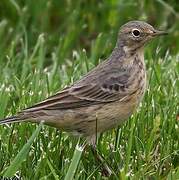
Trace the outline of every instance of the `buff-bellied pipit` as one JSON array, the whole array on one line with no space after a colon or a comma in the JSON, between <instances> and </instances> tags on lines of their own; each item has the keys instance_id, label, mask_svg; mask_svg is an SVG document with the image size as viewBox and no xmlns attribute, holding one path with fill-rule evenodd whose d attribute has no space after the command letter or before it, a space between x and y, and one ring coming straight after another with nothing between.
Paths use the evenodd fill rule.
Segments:
<instances>
[{"instance_id":1,"label":"buff-bellied pipit","mask_svg":"<svg viewBox=\"0 0 179 180\"><path fill-rule=\"evenodd\" d=\"M63 130L71 133L75 135L82 135L93 141L96 137L96 133L99 133L115 127L128 118L134 111L139 104L144 94L146 87L146 72L144 60L144 45L156 36L166 34L165 32L156 30L150 25L141 21L131 21L122 26L119 32L116 45L110 56L104 61L71 86L63 90L43 101L31 107L26 109L14 116L0 121L0 124L3 124L15 122L25 122L29 121L38 123L42 121L46 124Z\"/></svg>"}]
</instances>

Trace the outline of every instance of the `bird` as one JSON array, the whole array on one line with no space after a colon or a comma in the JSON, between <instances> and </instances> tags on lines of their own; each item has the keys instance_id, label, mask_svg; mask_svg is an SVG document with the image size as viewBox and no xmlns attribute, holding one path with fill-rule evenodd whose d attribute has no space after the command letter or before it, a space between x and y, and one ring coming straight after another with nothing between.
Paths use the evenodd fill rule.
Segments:
<instances>
[{"instance_id":1,"label":"bird","mask_svg":"<svg viewBox=\"0 0 179 180\"><path fill-rule=\"evenodd\" d=\"M96 140L96 136L101 133L120 125L130 117L139 105L145 93L147 81L146 70L144 59L144 46L152 39L158 36L167 34L167 32L154 29L154 27L143 21L129 21L119 29L116 45L108 57L76 82L44 100L30 107L25 109L13 116L4 119L0 121L0 125L17 122L27 122L38 123L43 122L45 124L70 133L75 136L84 136L92 145Z\"/></svg>"}]
</instances>

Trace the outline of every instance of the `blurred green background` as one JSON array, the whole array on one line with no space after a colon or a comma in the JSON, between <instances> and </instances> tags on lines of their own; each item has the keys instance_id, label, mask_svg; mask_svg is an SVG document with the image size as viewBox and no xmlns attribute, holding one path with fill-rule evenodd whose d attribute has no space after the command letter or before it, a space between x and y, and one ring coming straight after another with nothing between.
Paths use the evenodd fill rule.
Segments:
<instances>
[{"instance_id":1,"label":"blurred green background","mask_svg":"<svg viewBox=\"0 0 179 180\"><path fill-rule=\"evenodd\" d=\"M108 0L98 1L92 0L88 1L80 0L69 0L65 1L59 0L58 1L52 0L17 0L19 1L11 0L1 0L0 5L0 19L1 21L0 26L4 26L0 33L1 43L1 51L5 51L12 40L18 31L19 37L24 37L26 32L26 37L28 40L28 50L31 50L34 46L39 35L43 32L46 36L46 40L47 49L46 56L48 57L53 48L64 49L59 55L59 61L63 62L65 58L69 57L72 53L72 49L80 49L85 48L89 53L91 45L91 42L95 40L99 33L103 33L110 42L104 44L104 45L101 49L99 57L111 50L116 40L116 35L120 26L130 20L143 20L148 22L157 28L167 30L171 33L169 36L161 41L163 51L169 50L171 54L176 54L179 50L179 4L177 0L164 1L160 0L150 0L152 1L144 0L143 1L137 0L130 0L126 1L122 0ZM64 41L60 43L62 47L55 47L59 45L59 41ZM18 50L22 47L17 46Z\"/></svg>"},{"instance_id":2,"label":"blurred green background","mask_svg":"<svg viewBox=\"0 0 179 180\"><path fill-rule=\"evenodd\" d=\"M115 45L119 27L130 20L144 20L158 29L168 31L170 35L156 39L145 48L145 56L148 73L149 88L146 93L141 109L119 129L111 130L100 137L98 148L108 165L114 173L111 179L128 179L132 177L136 179L179 179L179 126L178 121L179 83L178 79L179 69L179 4L178 0L108 0L22 0L0 0L0 114L1 118L11 115L45 98L73 82L99 63L99 61L108 57ZM16 175L28 179L64 179L68 171L77 141L61 131L45 126L31 147L30 152L24 161L19 163ZM0 178L8 167L13 164L13 160L35 130L36 125L22 123L9 126L0 126ZM90 151L86 150L83 154L80 161L76 163L78 167L74 179L101 179L100 167L95 162Z\"/></svg>"}]
</instances>

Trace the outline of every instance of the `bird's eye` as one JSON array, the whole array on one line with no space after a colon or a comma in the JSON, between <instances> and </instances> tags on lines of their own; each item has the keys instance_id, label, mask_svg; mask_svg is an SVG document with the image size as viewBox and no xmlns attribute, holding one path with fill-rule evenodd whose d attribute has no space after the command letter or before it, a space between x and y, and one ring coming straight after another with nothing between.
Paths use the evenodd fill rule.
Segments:
<instances>
[{"instance_id":1,"label":"bird's eye","mask_svg":"<svg viewBox=\"0 0 179 180\"><path fill-rule=\"evenodd\" d=\"M133 29L132 31L132 35L135 37L139 37L140 35L140 31L137 29Z\"/></svg>"}]
</instances>

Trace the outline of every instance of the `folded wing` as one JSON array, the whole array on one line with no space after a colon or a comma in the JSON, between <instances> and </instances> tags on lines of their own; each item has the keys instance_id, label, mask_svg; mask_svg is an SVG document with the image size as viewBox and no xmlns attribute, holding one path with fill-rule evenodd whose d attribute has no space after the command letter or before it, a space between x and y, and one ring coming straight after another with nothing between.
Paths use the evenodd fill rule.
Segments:
<instances>
[{"instance_id":1,"label":"folded wing","mask_svg":"<svg viewBox=\"0 0 179 180\"><path fill-rule=\"evenodd\" d=\"M103 85L91 84L80 86L67 88L64 90L33 106L29 108L24 110L24 112L29 112L41 110L54 110L79 108L80 107L89 106L101 103L107 103L119 100L121 100L126 97L129 93L121 90L122 85L115 83L111 84L105 84Z\"/></svg>"}]
</instances>

